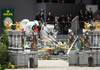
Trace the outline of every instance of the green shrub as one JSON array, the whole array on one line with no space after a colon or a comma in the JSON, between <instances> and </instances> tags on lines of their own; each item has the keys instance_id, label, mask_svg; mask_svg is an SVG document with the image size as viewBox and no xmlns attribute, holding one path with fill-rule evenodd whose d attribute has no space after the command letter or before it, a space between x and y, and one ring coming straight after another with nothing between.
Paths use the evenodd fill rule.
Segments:
<instances>
[{"instance_id":1,"label":"green shrub","mask_svg":"<svg viewBox=\"0 0 100 70\"><path fill-rule=\"evenodd\" d=\"M4 46L5 44L7 49L8 45L8 37L6 32L3 32L2 36L1 37L0 42L4 44Z\"/></svg>"},{"instance_id":2,"label":"green shrub","mask_svg":"<svg viewBox=\"0 0 100 70\"><path fill-rule=\"evenodd\" d=\"M0 63L0 70L4 70L3 69Z\"/></svg>"},{"instance_id":3,"label":"green shrub","mask_svg":"<svg viewBox=\"0 0 100 70\"><path fill-rule=\"evenodd\" d=\"M3 33L0 40L0 70L2 70L7 67L9 60L8 45L8 37L6 33Z\"/></svg>"},{"instance_id":4,"label":"green shrub","mask_svg":"<svg viewBox=\"0 0 100 70\"><path fill-rule=\"evenodd\" d=\"M8 51L6 47L6 45L4 45L4 44L0 42L0 64L7 64L8 62L8 58L9 60L8 55Z\"/></svg>"}]
</instances>

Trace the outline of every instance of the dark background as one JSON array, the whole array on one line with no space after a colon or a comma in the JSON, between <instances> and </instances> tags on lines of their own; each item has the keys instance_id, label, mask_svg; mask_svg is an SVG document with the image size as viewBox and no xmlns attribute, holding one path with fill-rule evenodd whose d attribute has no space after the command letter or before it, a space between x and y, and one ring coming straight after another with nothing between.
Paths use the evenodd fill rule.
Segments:
<instances>
[{"instance_id":1,"label":"dark background","mask_svg":"<svg viewBox=\"0 0 100 70\"><path fill-rule=\"evenodd\" d=\"M82 1L81 0L72 0L68 1L70 0L65 0L65 4L59 3L59 4L55 2L52 1L58 1L56 0L40 0L39 4L38 2L37 4L38 0L0 0L0 10L4 8L13 8L15 11L15 21L19 21L25 18L27 18L31 20L35 19L34 18L34 17L38 11L40 11L41 8L45 9L46 12L50 11L55 15L62 15L60 14L65 15L67 13L71 13L75 15L77 14L80 8L79 3L81 2ZM91 4L91 0L82 0L85 4ZM42 2L47 2L45 3ZM60 1L62 0L58 0Z\"/></svg>"}]
</instances>

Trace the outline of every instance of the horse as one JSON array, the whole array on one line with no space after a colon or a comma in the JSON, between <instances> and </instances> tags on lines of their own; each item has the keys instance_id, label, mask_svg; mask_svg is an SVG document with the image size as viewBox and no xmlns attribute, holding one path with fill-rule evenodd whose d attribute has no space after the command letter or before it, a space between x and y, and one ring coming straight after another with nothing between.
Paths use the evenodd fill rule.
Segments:
<instances>
[{"instance_id":1,"label":"horse","mask_svg":"<svg viewBox=\"0 0 100 70\"><path fill-rule=\"evenodd\" d=\"M41 31L40 32L42 41L46 41L44 42L48 41L46 42L56 41L57 32L54 28L54 25L48 24L43 24L41 27Z\"/></svg>"}]
</instances>

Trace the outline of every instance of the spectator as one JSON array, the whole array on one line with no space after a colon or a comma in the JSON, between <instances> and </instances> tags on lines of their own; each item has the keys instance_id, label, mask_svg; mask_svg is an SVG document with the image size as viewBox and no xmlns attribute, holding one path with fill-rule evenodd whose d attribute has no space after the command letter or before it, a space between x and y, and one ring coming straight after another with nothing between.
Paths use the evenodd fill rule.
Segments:
<instances>
[{"instance_id":1,"label":"spectator","mask_svg":"<svg viewBox=\"0 0 100 70\"><path fill-rule=\"evenodd\" d=\"M93 13L90 7L89 9L89 13L88 17L90 24L91 22L92 19L93 21Z\"/></svg>"},{"instance_id":2,"label":"spectator","mask_svg":"<svg viewBox=\"0 0 100 70\"><path fill-rule=\"evenodd\" d=\"M36 14L35 19L35 20L40 21L43 23L45 21L44 10L41 10L40 12Z\"/></svg>"},{"instance_id":3,"label":"spectator","mask_svg":"<svg viewBox=\"0 0 100 70\"><path fill-rule=\"evenodd\" d=\"M84 21L84 11L81 9L79 13L79 21Z\"/></svg>"},{"instance_id":4,"label":"spectator","mask_svg":"<svg viewBox=\"0 0 100 70\"><path fill-rule=\"evenodd\" d=\"M54 24L54 18L52 14L51 13L50 11L47 16L46 20L48 24Z\"/></svg>"},{"instance_id":5,"label":"spectator","mask_svg":"<svg viewBox=\"0 0 100 70\"><path fill-rule=\"evenodd\" d=\"M65 18L63 14L59 19L59 26L61 31L59 32L62 34L66 34L64 33L65 31L65 25L66 27Z\"/></svg>"},{"instance_id":6,"label":"spectator","mask_svg":"<svg viewBox=\"0 0 100 70\"><path fill-rule=\"evenodd\" d=\"M89 11L85 10L84 19L84 21L88 21L89 19Z\"/></svg>"},{"instance_id":7,"label":"spectator","mask_svg":"<svg viewBox=\"0 0 100 70\"><path fill-rule=\"evenodd\" d=\"M68 15L67 17L67 26L70 30L71 26L71 19Z\"/></svg>"},{"instance_id":8,"label":"spectator","mask_svg":"<svg viewBox=\"0 0 100 70\"><path fill-rule=\"evenodd\" d=\"M39 13L37 13L34 19L35 20L39 21L40 20L39 17Z\"/></svg>"},{"instance_id":9,"label":"spectator","mask_svg":"<svg viewBox=\"0 0 100 70\"><path fill-rule=\"evenodd\" d=\"M81 9L79 13L79 22L80 32L81 34L84 27L84 18L85 14L84 16L84 11Z\"/></svg>"},{"instance_id":10,"label":"spectator","mask_svg":"<svg viewBox=\"0 0 100 70\"><path fill-rule=\"evenodd\" d=\"M39 14L38 17L40 22L41 20L42 24L45 20L44 10L42 9Z\"/></svg>"},{"instance_id":11,"label":"spectator","mask_svg":"<svg viewBox=\"0 0 100 70\"><path fill-rule=\"evenodd\" d=\"M71 22L73 18L73 17L71 13L69 14L70 20Z\"/></svg>"},{"instance_id":12,"label":"spectator","mask_svg":"<svg viewBox=\"0 0 100 70\"><path fill-rule=\"evenodd\" d=\"M59 17L57 16L55 16L55 24L58 24L59 22L58 23Z\"/></svg>"}]
</instances>

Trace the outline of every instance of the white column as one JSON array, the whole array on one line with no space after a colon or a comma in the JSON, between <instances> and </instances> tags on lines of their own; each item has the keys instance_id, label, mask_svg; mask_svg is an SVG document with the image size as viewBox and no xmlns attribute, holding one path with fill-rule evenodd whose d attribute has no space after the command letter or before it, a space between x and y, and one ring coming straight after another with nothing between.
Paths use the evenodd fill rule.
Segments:
<instances>
[{"instance_id":1,"label":"white column","mask_svg":"<svg viewBox=\"0 0 100 70\"><path fill-rule=\"evenodd\" d=\"M12 35L11 37L12 41L11 39L12 47L14 47L14 35Z\"/></svg>"},{"instance_id":2,"label":"white column","mask_svg":"<svg viewBox=\"0 0 100 70\"><path fill-rule=\"evenodd\" d=\"M18 47L18 45L17 47L18 43L18 35L15 35L15 47L19 48Z\"/></svg>"},{"instance_id":3,"label":"white column","mask_svg":"<svg viewBox=\"0 0 100 70\"><path fill-rule=\"evenodd\" d=\"M9 47L11 47L11 35L8 36L8 42L9 40L8 44L9 42Z\"/></svg>"},{"instance_id":4,"label":"white column","mask_svg":"<svg viewBox=\"0 0 100 70\"><path fill-rule=\"evenodd\" d=\"M95 39L96 42L96 46L98 46L98 35L96 33L96 41Z\"/></svg>"},{"instance_id":5,"label":"white column","mask_svg":"<svg viewBox=\"0 0 100 70\"><path fill-rule=\"evenodd\" d=\"M93 47L95 43L94 44L94 39L95 37L92 33L91 38L92 40L91 41Z\"/></svg>"},{"instance_id":6,"label":"white column","mask_svg":"<svg viewBox=\"0 0 100 70\"><path fill-rule=\"evenodd\" d=\"M98 42L100 48L100 34L98 38L99 39Z\"/></svg>"},{"instance_id":7,"label":"white column","mask_svg":"<svg viewBox=\"0 0 100 70\"><path fill-rule=\"evenodd\" d=\"M21 43L21 36L23 35L19 35L19 47L22 48L21 45L22 41Z\"/></svg>"}]
</instances>

